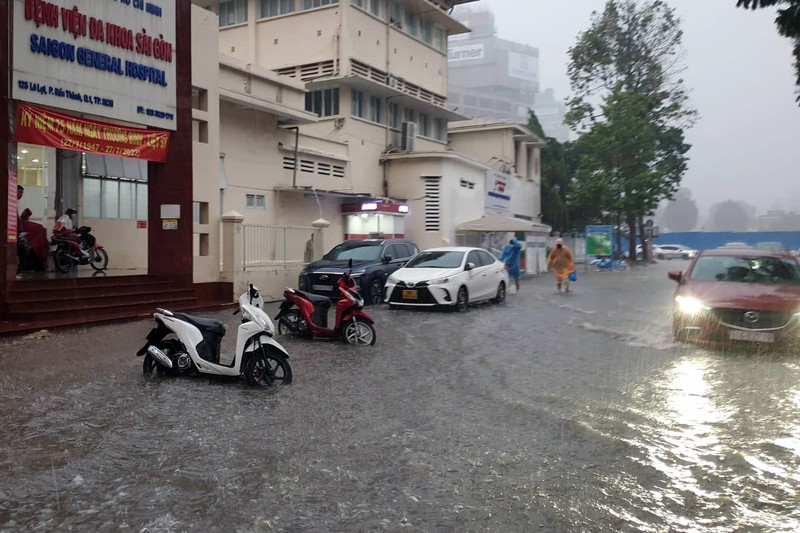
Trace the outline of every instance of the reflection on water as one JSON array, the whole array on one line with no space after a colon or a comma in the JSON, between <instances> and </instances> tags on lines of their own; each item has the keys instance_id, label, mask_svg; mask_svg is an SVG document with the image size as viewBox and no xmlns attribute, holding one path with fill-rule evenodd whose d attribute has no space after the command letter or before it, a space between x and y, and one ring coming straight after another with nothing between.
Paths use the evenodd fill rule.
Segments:
<instances>
[{"instance_id":1,"label":"reflection on water","mask_svg":"<svg viewBox=\"0 0 800 533\"><path fill-rule=\"evenodd\" d=\"M637 418L623 438L632 447L636 461L659 472L650 490L639 489L639 505L667 523L680 524L680 529L700 531L768 529L772 531L800 531L797 484L800 479L800 416L797 409L800 396L796 367L772 356L742 355L697 351L679 358L665 371L639 386L634 393ZM635 522L630 510L621 511L616 512Z\"/></svg>"}]
</instances>

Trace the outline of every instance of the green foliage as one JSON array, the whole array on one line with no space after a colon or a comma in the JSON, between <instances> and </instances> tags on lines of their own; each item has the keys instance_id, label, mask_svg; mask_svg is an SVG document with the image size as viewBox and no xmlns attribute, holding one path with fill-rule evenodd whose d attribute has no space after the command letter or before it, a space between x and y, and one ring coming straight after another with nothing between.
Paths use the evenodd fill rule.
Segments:
<instances>
[{"instance_id":1,"label":"green foliage","mask_svg":"<svg viewBox=\"0 0 800 533\"><path fill-rule=\"evenodd\" d=\"M543 129L537 117L533 111L529 110L528 128L544 140L548 145L541 150L541 175L542 179L541 190L542 221L552 227L554 231L563 232L570 231L575 227L570 215L565 199L569 181L566 166L566 153L565 148L556 138L546 137Z\"/></svg>"},{"instance_id":2,"label":"green foliage","mask_svg":"<svg viewBox=\"0 0 800 533\"><path fill-rule=\"evenodd\" d=\"M567 196L570 206L581 212L587 221L616 221L623 217L630 223L654 212L661 200L673 198L687 167L689 145L685 142L684 129L691 125L695 117L679 75L682 70L680 21L668 5L660 0L639 3L633 0L608 0L603 13L594 13L590 28L579 35L577 43L570 51L569 75L574 93L568 115L570 125L581 134L573 149L576 168Z\"/></svg>"},{"instance_id":3,"label":"green foliage","mask_svg":"<svg viewBox=\"0 0 800 533\"><path fill-rule=\"evenodd\" d=\"M737 7L742 7L748 9L755 9L779 6L784 6L786 7L778 10L778 15L776 19L776 24L780 34L794 40L794 45L793 54L795 58L795 69L797 77L796 83L800 88L800 0L737 0ZM800 103L800 89L796 100Z\"/></svg>"}]
</instances>

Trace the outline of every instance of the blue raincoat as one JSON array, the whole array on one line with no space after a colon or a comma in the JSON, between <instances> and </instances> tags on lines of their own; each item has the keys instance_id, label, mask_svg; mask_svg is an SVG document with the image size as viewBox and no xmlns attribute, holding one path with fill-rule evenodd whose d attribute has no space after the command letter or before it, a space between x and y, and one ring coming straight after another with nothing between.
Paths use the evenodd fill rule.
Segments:
<instances>
[{"instance_id":1,"label":"blue raincoat","mask_svg":"<svg viewBox=\"0 0 800 533\"><path fill-rule=\"evenodd\" d=\"M518 241L513 240L503 248L500 260L504 262L507 268L509 278L513 280L521 278L520 266L521 250L521 246Z\"/></svg>"}]
</instances>

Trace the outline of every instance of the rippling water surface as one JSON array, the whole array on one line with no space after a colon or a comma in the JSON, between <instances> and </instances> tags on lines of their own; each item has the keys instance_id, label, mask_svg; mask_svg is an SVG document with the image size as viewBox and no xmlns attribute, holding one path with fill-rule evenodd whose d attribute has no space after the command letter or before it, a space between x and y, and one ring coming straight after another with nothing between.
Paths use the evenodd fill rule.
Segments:
<instances>
[{"instance_id":1,"label":"rippling water surface","mask_svg":"<svg viewBox=\"0 0 800 533\"><path fill-rule=\"evenodd\" d=\"M252 390L235 381L144 377L134 353L150 326L147 321L64 332L42 338L0 339L0 360L9 370L0 377L0 531L107 530L168 531L799 531L800 527L800 362L795 354L715 351L671 343L668 311L671 286L663 264L645 271L582 276L573 295L557 295L548 277L528 281L501 306L480 305L464 315L375 309L379 344L363 350L325 341L287 340L295 377L293 386L275 391Z\"/></svg>"}]
</instances>

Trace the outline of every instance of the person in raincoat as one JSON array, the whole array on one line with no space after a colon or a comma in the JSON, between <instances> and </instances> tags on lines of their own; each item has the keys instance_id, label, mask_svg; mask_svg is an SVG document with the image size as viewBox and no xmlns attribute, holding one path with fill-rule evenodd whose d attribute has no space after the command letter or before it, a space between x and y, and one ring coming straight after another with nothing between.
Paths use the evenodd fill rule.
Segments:
<instances>
[{"instance_id":1,"label":"person in raincoat","mask_svg":"<svg viewBox=\"0 0 800 533\"><path fill-rule=\"evenodd\" d=\"M556 280L558 292L561 292L562 282L565 287L565 292L569 292L569 274L575 270L573 255L567 246L563 243L563 239L558 238L554 247L551 251L547 259L548 268L553 269Z\"/></svg>"},{"instance_id":2,"label":"person in raincoat","mask_svg":"<svg viewBox=\"0 0 800 533\"><path fill-rule=\"evenodd\" d=\"M504 248L501 254L500 260L504 262L508 273L509 279L514 281L516 292L519 292L519 280L521 276L520 266L521 246L516 239L512 238Z\"/></svg>"}]
</instances>

